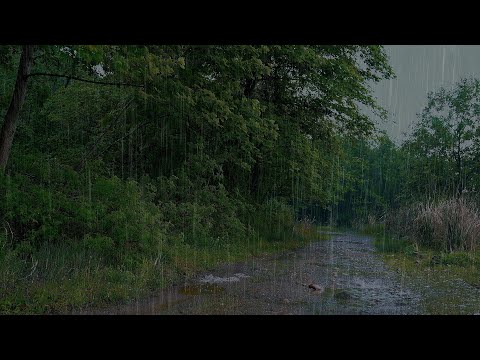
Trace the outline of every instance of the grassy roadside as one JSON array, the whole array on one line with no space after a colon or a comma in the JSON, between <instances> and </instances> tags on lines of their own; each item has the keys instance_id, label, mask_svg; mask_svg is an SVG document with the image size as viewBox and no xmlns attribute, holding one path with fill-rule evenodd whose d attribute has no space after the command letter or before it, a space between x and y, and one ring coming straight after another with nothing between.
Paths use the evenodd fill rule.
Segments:
<instances>
[{"instance_id":1,"label":"grassy roadside","mask_svg":"<svg viewBox=\"0 0 480 360\"><path fill-rule=\"evenodd\" d=\"M36 261L32 264L30 273L19 281L15 274L15 262L9 262L8 253L4 254L0 266L7 267L0 270L3 277L3 284L8 283L9 273L16 282L4 290L0 296L0 314L51 314L68 313L75 310L113 305L147 296L154 291L182 281L196 273L211 269L220 264L245 260L252 256L259 256L300 247L312 241L328 238L328 235L318 233L318 227L307 228L296 225L291 236L284 240L274 240L263 237L253 238L241 243L225 244L212 244L208 246L196 246L179 241L166 243L159 253L160 257L145 257L141 259L135 259L135 265L128 266L128 258L124 259L121 266L106 266L97 258L86 252L84 248L69 246L48 246L36 254Z\"/></svg>"},{"instance_id":2,"label":"grassy roadside","mask_svg":"<svg viewBox=\"0 0 480 360\"><path fill-rule=\"evenodd\" d=\"M366 235L373 237L374 241L374 245L378 251L388 254L405 253L407 254L415 252L414 245L405 239L400 239L387 233L384 224L379 224L370 224L364 225L358 230L361 234Z\"/></svg>"},{"instance_id":3,"label":"grassy roadside","mask_svg":"<svg viewBox=\"0 0 480 360\"><path fill-rule=\"evenodd\" d=\"M402 280L422 295L422 304L426 314L446 315L451 314L476 314L480 312L480 297L478 296L480 287L480 258L478 254L462 252L448 254L428 249L419 249L418 253L414 254L399 253L391 254L384 254L385 263L399 274Z\"/></svg>"},{"instance_id":4,"label":"grassy roadside","mask_svg":"<svg viewBox=\"0 0 480 360\"><path fill-rule=\"evenodd\" d=\"M361 230L362 234L373 236L375 248L379 251L388 267L398 273L404 283L409 285L422 295L422 304L427 314L472 314L480 312L480 299L477 294L480 289L480 254L468 251L457 251L449 253L423 246L418 246L412 242L405 239L399 239L388 234L382 224L367 226Z\"/></svg>"}]
</instances>

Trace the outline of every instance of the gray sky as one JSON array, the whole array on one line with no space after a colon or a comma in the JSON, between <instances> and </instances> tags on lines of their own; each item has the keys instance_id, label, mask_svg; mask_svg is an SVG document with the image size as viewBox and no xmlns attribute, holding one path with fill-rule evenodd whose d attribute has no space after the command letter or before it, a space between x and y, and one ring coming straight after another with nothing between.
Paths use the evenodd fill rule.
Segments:
<instances>
[{"instance_id":1,"label":"gray sky","mask_svg":"<svg viewBox=\"0 0 480 360\"><path fill-rule=\"evenodd\" d=\"M386 130L390 137L398 142L405 138L404 133L409 133L413 124L417 119L417 115L426 103L427 93L438 89L443 86L450 86L463 77L480 76L480 45L386 45L385 49L397 78L392 80L385 80L373 85L374 94L377 98L380 105L384 107L389 113L388 120L379 124L379 128Z\"/></svg>"}]
</instances>

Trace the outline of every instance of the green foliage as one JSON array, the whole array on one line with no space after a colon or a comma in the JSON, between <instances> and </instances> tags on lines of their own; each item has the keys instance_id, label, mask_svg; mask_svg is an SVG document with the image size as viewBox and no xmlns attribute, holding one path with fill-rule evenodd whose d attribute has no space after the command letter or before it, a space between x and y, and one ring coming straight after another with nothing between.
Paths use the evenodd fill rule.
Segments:
<instances>
[{"instance_id":1,"label":"green foliage","mask_svg":"<svg viewBox=\"0 0 480 360\"><path fill-rule=\"evenodd\" d=\"M360 110L360 103L382 116L386 115L376 104L369 87L370 82L393 76L381 46L333 45L236 45L230 46L144 45L56 45L35 47L35 61L6 173L0 175L0 221L5 231L0 231L0 285L5 290L0 297L0 311L54 312L91 303L114 301L130 295L136 290L158 287L161 279L172 279L199 266L186 259L202 254L206 265L214 263L211 257L254 252L263 246L287 246L295 235L295 222L308 206L327 207L340 202L345 192L352 191L353 175L341 164L343 139L363 139L373 134L374 122ZM1 115L6 112L14 82L19 46L1 47L0 79L3 83L0 99ZM340 185L334 185L346 169L349 180ZM106 82L120 84L116 86L99 85Z\"/></svg>"},{"instance_id":2,"label":"green foliage","mask_svg":"<svg viewBox=\"0 0 480 360\"><path fill-rule=\"evenodd\" d=\"M114 258L115 254L115 244L113 240L109 237L105 236L94 236L87 234L84 238L84 244L87 249L93 252L98 254L102 257L107 259Z\"/></svg>"},{"instance_id":3,"label":"green foliage","mask_svg":"<svg viewBox=\"0 0 480 360\"><path fill-rule=\"evenodd\" d=\"M478 186L478 137L480 130L478 119L480 112L480 82L476 79L463 79L450 89L441 89L429 95L428 102L421 115L420 121L409 139L403 146L403 150L408 156L409 161L407 170L411 175L406 180L406 191L413 197L427 199L432 197L455 196L466 191L475 191Z\"/></svg>"},{"instance_id":4,"label":"green foliage","mask_svg":"<svg viewBox=\"0 0 480 360\"><path fill-rule=\"evenodd\" d=\"M404 239L401 239L397 237L388 235L385 233L381 235L376 235L375 238L374 244L377 249L383 253L393 254L398 253L406 254L411 256L415 253L415 249L410 242Z\"/></svg>"},{"instance_id":5,"label":"green foliage","mask_svg":"<svg viewBox=\"0 0 480 360\"><path fill-rule=\"evenodd\" d=\"M159 208L151 202L153 196L147 186L143 187L133 181L124 182L115 177L109 178L94 175L90 170L82 176L70 168L61 166L56 161L43 158L25 157L17 162L23 165L16 168L15 175L0 175L0 188L2 220L7 223L12 230L12 240L14 244L25 242L38 248L44 243L73 242L82 240L84 236L105 242L109 239L119 248L132 247L145 252L153 251L164 236L162 217Z\"/></svg>"},{"instance_id":6,"label":"green foliage","mask_svg":"<svg viewBox=\"0 0 480 360\"><path fill-rule=\"evenodd\" d=\"M292 208L280 200L278 199L270 199L264 204L258 207L252 214L254 216L249 219L249 224L258 231L259 236L272 241L284 241L293 236L294 219L294 213Z\"/></svg>"},{"instance_id":7,"label":"green foliage","mask_svg":"<svg viewBox=\"0 0 480 360\"><path fill-rule=\"evenodd\" d=\"M344 225L355 225L360 226L380 220L383 222L388 211L396 208L402 203L401 194L402 185L407 174L403 171L405 160L398 148L385 134L380 133L371 141L344 139L341 167L338 172L342 176L337 179L339 186L337 193L339 198L337 222Z\"/></svg>"},{"instance_id":8,"label":"green foliage","mask_svg":"<svg viewBox=\"0 0 480 360\"><path fill-rule=\"evenodd\" d=\"M450 265L463 267L475 265L478 262L474 254L467 252L456 252L454 253L441 253L439 260L439 264L448 266Z\"/></svg>"}]
</instances>

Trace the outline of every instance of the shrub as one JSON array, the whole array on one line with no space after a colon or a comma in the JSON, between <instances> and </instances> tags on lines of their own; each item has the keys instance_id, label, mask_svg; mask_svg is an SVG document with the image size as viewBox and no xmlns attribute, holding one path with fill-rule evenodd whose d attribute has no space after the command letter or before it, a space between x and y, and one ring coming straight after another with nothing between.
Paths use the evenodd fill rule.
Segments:
<instances>
[{"instance_id":1,"label":"shrub","mask_svg":"<svg viewBox=\"0 0 480 360\"><path fill-rule=\"evenodd\" d=\"M283 201L280 199L271 199L257 208L256 211L252 212L249 222L253 229L262 237L266 239L277 241L285 240L293 234L295 219L295 215L293 209Z\"/></svg>"},{"instance_id":2,"label":"shrub","mask_svg":"<svg viewBox=\"0 0 480 360\"><path fill-rule=\"evenodd\" d=\"M24 258L45 244L76 243L84 242L88 248L105 258L121 254L123 250L134 250L146 254L155 254L159 245L165 237L166 228L160 208L153 203L155 189L146 182L142 184L132 181L124 181L114 176L109 178L90 172L81 175L70 168L40 155L36 158L29 156L18 159L16 172L9 174L0 174L0 220L4 225L2 245L8 242L9 246Z\"/></svg>"},{"instance_id":3,"label":"shrub","mask_svg":"<svg viewBox=\"0 0 480 360\"><path fill-rule=\"evenodd\" d=\"M87 234L84 238L84 242L86 249L87 249L98 254L104 258L109 259L114 257L115 246L114 241L109 237L96 235L98 236Z\"/></svg>"},{"instance_id":4,"label":"shrub","mask_svg":"<svg viewBox=\"0 0 480 360\"><path fill-rule=\"evenodd\" d=\"M156 201L164 217L168 220L170 237L184 240L188 245L203 247L218 247L245 240L247 233L247 228L241 218L244 211L245 203L240 197L231 194L220 184L196 184L188 178L179 178L175 176L158 178L156 183L158 190L156 195Z\"/></svg>"}]
</instances>

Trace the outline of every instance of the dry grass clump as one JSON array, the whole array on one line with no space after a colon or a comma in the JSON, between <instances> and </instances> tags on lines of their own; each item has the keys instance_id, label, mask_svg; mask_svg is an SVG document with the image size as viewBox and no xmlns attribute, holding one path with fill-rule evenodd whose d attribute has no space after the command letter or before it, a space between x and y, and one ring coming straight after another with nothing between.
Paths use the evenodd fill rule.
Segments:
<instances>
[{"instance_id":1,"label":"dry grass clump","mask_svg":"<svg viewBox=\"0 0 480 360\"><path fill-rule=\"evenodd\" d=\"M412 223L411 232L413 237L418 244L449 251L460 250L474 251L478 247L480 232L480 215L478 207L472 202L462 198L455 198L447 200L441 201L435 204L432 203L422 204L415 209L416 215Z\"/></svg>"}]
</instances>

